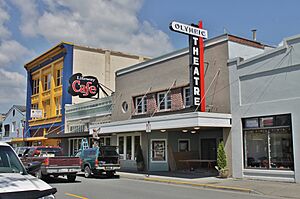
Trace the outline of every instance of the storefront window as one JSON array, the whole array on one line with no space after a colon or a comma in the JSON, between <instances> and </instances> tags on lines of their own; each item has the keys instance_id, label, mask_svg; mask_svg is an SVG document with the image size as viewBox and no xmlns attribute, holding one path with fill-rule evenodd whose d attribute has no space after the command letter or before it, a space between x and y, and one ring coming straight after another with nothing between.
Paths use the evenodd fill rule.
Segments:
<instances>
[{"instance_id":1,"label":"storefront window","mask_svg":"<svg viewBox=\"0 0 300 199\"><path fill-rule=\"evenodd\" d=\"M152 150L150 151L152 151L151 155L152 161L166 161L166 140L152 140L151 148Z\"/></svg>"},{"instance_id":2,"label":"storefront window","mask_svg":"<svg viewBox=\"0 0 300 199\"><path fill-rule=\"evenodd\" d=\"M253 168L294 170L293 151L292 141L291 122L290 115L280 115L276 116L272 116L246 119L243 120L244 136L245 168ZM259 121L257 126L255 121Z\"/></svg>"},{"instance_id":3,"label":"storefront window","mask_svg":"<svg viewBox=\"0 0 300 199\"><path fill-rule=\"evenodd\" d=\"M124 137L119 137L119 142L118 146L119 152L120 155L124 154Z\"/></svg>"},{"instance_id":4,"label":"storefront window","mask_svg":"<svg viewBox=\"0 0 300 199\"><path fill-rule=\"evenodd\" d=\"M126 139L126 159L129 160L131 159L132 155L132 137L131 136L127 136Z\"/></svg>"},{"instance_id":5,"label":"storefront window","mask_svg":"<svg viewBox=\"0 0 300 199\"><path fill-rule=\"evenodd\" d=\"M246 131L245 134L246 149L247 153L246 155L247 157L247 166L250 167L264 168L268 168L268 141L268 134L263 132L264 131Z\"/></svg>"},{"instance_id":6,"label":"storefront window","mask_svg":"<svg viewBox=\"0 0 300 199\"><path fill-rule=\"evenodd\" d=\"M136 153L137 146L140 145L140 134L125 134L123 135L118 137L118 146L119 150L120 158L124 160L134 160ZM111 141L110 139L109 142ZM107 140L106 141L107 143Z\"/></svg>"},{"instance_id":7,"label":"storefront window","mask_svg":"<svg viewBox=\"0 0 300 199\"><path fill-rule=\"evenodd\" d=\"M106 137L108 138L105 138L105 145L108 146L110 145L110 141L111 141L110 137Z\"/></svg>"},{"instance_id":8,"label":"storefront window","mask_svg":"<svg viewBox=\"0 0 300 199\"><path fill-rule=\"evenodd\" d=\"M178 140L178 151L181 152L185 152L190 151L189 148L189 140L185 139L187 140Z\"/></svg>"},{"instance_id":9,"label":"storefront window","mask_svg":"<svg viewBox=\"0 0 300 199\"><path fill-rule=\"evenodd\" d=\"M290 133L291 132L284 128L280 129L277 129L271 130L270 137L270 150L271 166L272 168L281 169L289 169L293 168L292 146L292 138Z\"/></svg>"},{"instance_id":10,"label":"storefront window","mask_svg":"<svg viewBox=\"0 0 300 199\"><path fill-rule=\"evenodd\" d=\"M134 144L135 148L134 146L135 152L135 158L136 160L137 150L140 144L140 136L134 136Z\"/></svg>"}]
</instances>

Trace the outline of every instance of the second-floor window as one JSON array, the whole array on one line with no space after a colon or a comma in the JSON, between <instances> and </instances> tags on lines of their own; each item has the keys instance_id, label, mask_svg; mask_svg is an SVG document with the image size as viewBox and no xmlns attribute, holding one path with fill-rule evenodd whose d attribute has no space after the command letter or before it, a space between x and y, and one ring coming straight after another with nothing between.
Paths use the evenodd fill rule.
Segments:
<instances>
[{"instance_id":1,"label":"second-floor window","mask_svg":"<svg viewBox=\"0 0 300 199\"><path fill-rule=\"evenodd\" d=\"M159 112L160 111L167 110L171 109L171 96L170 92L160 92L162 93L158 93L157 98L157 102Z\"/></svg>"},{"instance_id":2,"label":"second-floor window","mask_svg":"<svg viewBox=\"0 0 300 199\"><path fill-rule=\"evenodd\" d=\"M56 115L60 115L61 113L61 97L57 97L56 99L55 97L56 111Z\"/></svg>"},{"instance_id":3,"label":"second-floor window","mask_svg":"<svg viewBox=\"0 0 300 199\"><path fill-rule=\"evenodd\" d=\"M44 76L44 91L49 90L51 86L51 74L48 74Z\"/></svg>"},{"instance_id":4,"label":"second-floor window","mask_svg":"<svg viewBox=\"0 0 300 199\"><path fill-rule=\"evenodd\" d=\"M36 94L39 93L39 79L35 79L31 82L33 83L32 90L32 94Z\"/></svg>"},{"instance_id":5,"label":"second-floor window","mask_svg":"<svg viewBox=\"0 0 300 199\"><path fill-rule=\"evenodd\" d=\"M56 73L56 86L60 86L62 83L62 69L58 69Z\"/></svg>"},{"instance_id":6,"label":"second-floor window","mask_svg":"<svg viewBox=\"0 0 300 199\"><path fill-rule=\"evenodd\" d=\"M50 117L50 110L51 112L50 105L50 100L47 100L43 102L43 110L44 118L46 118Z\"/></svg>"},{"instance_id":7,"label":"second-floor window","mask_svg":"<svg viewBox=\"0 0 300 199\"><path fill-rule=\"evenodd\" d=\"M147 99L144 95L144 97L140 96L142 97L136 97L135 100L136 113L138 114L142 113L146 113L147 111Z\"/></svg>"},{"instance_id":8,"label":"second-floor window","mask_svg":"<svg viewBox=\"0 0 300 199\"><path fill-rule=\"evenodd\" d=\"M8 137L9 135L10 125L8 124L6 125L4 125L4 131L5 129L4 137Z\"/></svg>"},{"instance_id":9,"label":"second-floor window","mask_svg":"<svg viewBox=\"0 0 300 199\"><path fill-rule=\"evenodd\" d=\"M12 122L11 131L11 132L15 132L16 130L16 122Z\"/></svg>"},{"instance_id":10,"label":"second-floor window","mask_svg":"<svg viewBox=\"0 0 300 199\"><path fill-rule=\"evenodd\" d=\"M190 107L191 105L191 96L190 87L187 87L183 88L183 95L184 107Z\"/></svg>"},{"instance_id":11,"label":"second-floor window","mask_svg":"<svg viewBox=\"0 0 300 199\"><path fill-rule=\"evenodd\" d=\"M78 133L87 132L88 130L88 125L86 124L83 124L79 125L74 125L70 126L69 131L71 133Z\"/></svg>"}]
</instances>

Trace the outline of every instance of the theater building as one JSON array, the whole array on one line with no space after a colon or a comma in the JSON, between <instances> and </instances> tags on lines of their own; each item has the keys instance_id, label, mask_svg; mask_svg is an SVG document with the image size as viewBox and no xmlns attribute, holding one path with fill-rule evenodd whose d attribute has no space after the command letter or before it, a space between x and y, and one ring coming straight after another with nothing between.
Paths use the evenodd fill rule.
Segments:
<instances>
[{"instance_id":1,"label":"theater building","mask_svg":"<svg viewBox=\"0 0 300 199\"><path fill-rule=\"evenodd\" d=\"M69 79L74 73L80 73L84 76L93 76L97 78L100 83L109 89L104 88L109 96L115 87L114 74L116 70L145 61L145 57L108 50L75 45L71 43L62 42L46 52L33 59L24 66L27 71L27 77L26 126L25 135L28 145L61 145L64 132L65 132L65 104L75 104L91 100L92 99L83 99L76 96L72 96L68 93ZM39 114L33 116L31 110L36 110ZM102 93L100 93L99 98L106 96Z\"/></svg>"},{"instance_id":2,"label":"theater building","mask_svg":"<svg viewBox=\"0 0 300 199\"><path fill-rule=\"evenodd\" d=\"M281 181L300 182L300 161L298 140L300 140L300 125L299 121L300 117L300 92L299 88L300 68L300 35L283 39L282 45L272 50L252 58L244 60L241 58L231 59L228 64L229 69L231 101L232 125L232 155L233 177L240 178L254 178Z\"/></svg>"},{"instance_id":3,"label":"theater building","mask_svg":"<svg viewBox=\"0 0 300 199\"><path fill-rule=\"evenodd\" d=\"M220 141L224 141L230 170L231 168L231 158L232 136L230 132L231 124L229 82L227 60L237 56L248 58L266 51L267 47L261 43L231 35L225 34L205 41L204 59L205 65L205 86L206 112L200 112L191 106L189 50L183 49L116 71L116 89L112 99L113 106L111 118L111 123L103 124L93 128L99 129L99 136L111 136L111 142L117 145L121 159L121 165L123 169L137 170L136 160L137 146L141 145L146 167L153 171L164 171L186 169L186 159L195 160L193 167L199 167L200 163L205 167L212 168L216 163L217 146Z\"/></svg>"}]
</instances>

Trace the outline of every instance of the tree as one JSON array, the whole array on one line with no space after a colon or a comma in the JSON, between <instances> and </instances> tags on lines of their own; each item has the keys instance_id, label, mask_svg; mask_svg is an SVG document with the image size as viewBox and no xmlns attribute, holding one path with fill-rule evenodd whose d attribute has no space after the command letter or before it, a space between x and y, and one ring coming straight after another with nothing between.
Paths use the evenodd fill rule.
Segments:
<instances>
[{"instance_id":1,"label":"tree","mask_svg":"<svg viewBox=\"0 0 300 199\"><path fill-rule=\"evenodd\" d=\"M223 141L219 143L217 153L217 166L215 167L219 172L219 177L223 178L227 178L229 174L229 171L227 167L227 160L225 151L224 147L224 143Z\"/></svg>"},{"instance_id":2,"label":"tree","mask_svg":"<svg viewBox=\"0 0 300 199\"><path fill-rule=\"evenodd\" d=\"M225 159L227 159L224 147L224 143L225 142L221 141L218 146L217 153L217 166L219 171L222 170L226 169L227 165L227 160Z\"/></svg>"},{"instance_id":3,"label":"tree","mask_svg":"<svg viewBox=\"0 0 300 199\"><path fill-rule=\"evenodd\" d=\"M136 156L137 168L139 171L143 171L144 169L144 160L141 147L139 144L136 149Z\"/></svg>"}]
</instances>

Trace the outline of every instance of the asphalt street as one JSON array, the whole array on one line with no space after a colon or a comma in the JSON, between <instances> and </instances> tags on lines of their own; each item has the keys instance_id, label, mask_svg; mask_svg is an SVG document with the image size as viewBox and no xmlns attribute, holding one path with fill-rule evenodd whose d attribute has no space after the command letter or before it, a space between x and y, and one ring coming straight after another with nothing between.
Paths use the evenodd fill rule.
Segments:
<instances>
[{"instance_id":1,"label":"asphalt street","mask_svg":"<svg viewBox=\"0 0 300 199\"><path fill-rule=\"evenodd\" d=\"M261 195L236 192L225 191L179 185L165 184L166 183L149 182L141 180L136 180L124 178L91 178L87 179L79 176L75 183L70 183L66 180L61 178L57 179L52 179L47 182L52 185L50 186L56 187L58 191L56 194L56 199L74 199L78 198L83 199L152 199L195 199L193 198L202 199L212 198L233 199L258 199L269 198Z\"/></svg>"}]
</instances>

